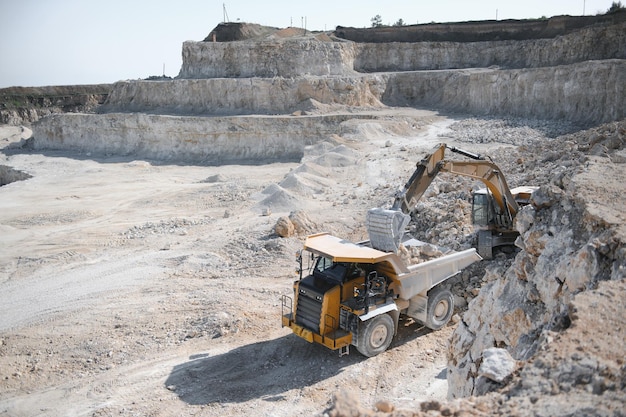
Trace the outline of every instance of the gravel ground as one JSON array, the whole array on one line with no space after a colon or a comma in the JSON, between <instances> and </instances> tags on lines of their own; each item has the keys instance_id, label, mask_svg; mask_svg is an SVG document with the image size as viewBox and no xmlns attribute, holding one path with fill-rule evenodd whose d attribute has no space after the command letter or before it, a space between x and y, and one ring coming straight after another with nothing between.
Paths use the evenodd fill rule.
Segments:
<instances>
[{"instance_id":1,"label":"gravel ground","mask_svg":"<svg viewBox=\"0 0 626 417\"><path fill-rule=\"evenodd\" d=\"M401 110L400 121L412 117L419 128L407 136L366 125L309 151L302 163L280 163L261 166L194 167L155 165L143 160L86 159L67 153L35 153L14 147L22 134L13 127L3 126L1 165L33 176L30 180L13 182L0 189L0 241L4 249L0 259L0 415L22 416L85 415L266 415L279 416L341 414L334 395L346 387L367 414L381 399L403 410L463 410L468 415L488 415L497 410L497 400L476 400L481 408L472 413L467 405L446 405L446 350L454 325L433 333L407 320L389 351L367 361L356 352L342 358L320 346L311 345L280 328L280 295L290 293L294 274L293 253L300 247L305 234L324 230L355 241L365 238L364 220L367 207L391 204L394 192L405 183L417 162L440 141L488 155L505 171L510 186L558 183L564 170L581 169L564 163L565 146L569 161L584 160L579 146L595 147L592 133L610 137L610 130L579 133L574 126L540 121L453 117ZM411 229L416 237L455 251L473 245L474 236L469 220L469 195L475 184L469 180L441 175L420 203ZM460 315L482 287L510 265L514 254L505 251L468 269L452 282ZM298 208L310 218L308 229L285 239L273 233L277 220ZM384 123L393 120L393 111L387 110ZM567 132L559 140L556 150L550 143Z\"/></svg>"}]
</instances>

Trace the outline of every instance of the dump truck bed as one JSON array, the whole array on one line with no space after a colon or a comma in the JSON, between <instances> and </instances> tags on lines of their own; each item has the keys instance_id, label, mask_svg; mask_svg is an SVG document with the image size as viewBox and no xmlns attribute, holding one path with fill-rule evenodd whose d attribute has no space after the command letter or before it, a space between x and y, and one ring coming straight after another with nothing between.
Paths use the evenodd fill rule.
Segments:
<instances>
[{"instance_id":1,"label":"dump truck bed","mask_svg":"<svg viewBox=\"0 0 626 417\"><path fill-rule=\"evenodd\" d=\"M401 298L407 300L418 294L422 293L460 272L461 270L477 261L482 260L474 248L450 254L428 261L407 267L411 271L397 276L398 286L398 293Z\"/></svg>"},{"instance_id":2,"label":"dump truck bed","mask_svg":"<svg viewBox=\"0 0 626 417\"><path fill-rule=\"evenodd\" d=\"M392 281L400 298L407 300L427 290L458 273L464 268L482 259L474 248L457 252L415 265L407 265L397 254L385 252L335 237L326 233L322 233L307 237L304 245L305 249L322 256L326 256L336 262L348 262L378 264L384 264L385 269Z\"/></svg>"}]
</instances>

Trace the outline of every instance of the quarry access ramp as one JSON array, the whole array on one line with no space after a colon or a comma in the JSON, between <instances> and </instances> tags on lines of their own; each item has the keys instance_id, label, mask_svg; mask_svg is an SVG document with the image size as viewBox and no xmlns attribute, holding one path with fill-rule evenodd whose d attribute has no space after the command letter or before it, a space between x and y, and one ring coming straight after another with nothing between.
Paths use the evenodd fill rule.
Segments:
<instances>
[{"instance_id":1,"label":"quarry access ramp","mask_svg":"<svg viewBox=\"0 0 626 417\"><path fill-rule=\"evenodd\" d=\"M262 38L219 43L219 36L209 36L210 41L184 42L182 48L183 64L175 80L132 80L115 83L98 114L60 114L42 119L35 126L34 149L78 150L95 154L131 156L200 164L245 163L298 159L307 145L326 140L333 134L341 135L342 125L346 120L363 117L376 118L375 111L362 116L358 112L399 106L469 114L563 120L586 125L594 125L624 118L626 75L626 13L620 13L610 19L589 21L588 25L579 24L545 38L490 40L472 42L434 41L406 42L355 42L330 34L284 30Z\"/></svg>"}]
</instances>

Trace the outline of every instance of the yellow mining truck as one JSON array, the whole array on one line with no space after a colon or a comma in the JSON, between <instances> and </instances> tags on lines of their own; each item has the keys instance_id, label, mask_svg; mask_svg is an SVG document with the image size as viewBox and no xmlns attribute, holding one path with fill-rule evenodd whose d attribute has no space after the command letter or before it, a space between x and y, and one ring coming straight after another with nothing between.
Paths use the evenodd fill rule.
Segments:
<instances>
[{"instance_id":1,"label":"yellow mining truck","mask_svg":"<svg viewBox=\"0 0 626 417\"><path fill-rule=\"evenodd\" d=\"M400 314L408 316L434 330L440 329L447 324L453 314L454 300L452 293L442 283L481 258L474 248L413 265L407 265L396 253L380 251L371 247L368 242L353 243L326 233L320 233L306 238L303 250L299 251L297 256L299 276L293 287L293 297L282 296L282 326L291 328L294 333L309 342L321 344L333 350L339 350L340 355L347 354L351 345L368 358L387 350L397 330ZM411 239L403 242L405 247L424 243Z\"/></svg>"}]
</instances>

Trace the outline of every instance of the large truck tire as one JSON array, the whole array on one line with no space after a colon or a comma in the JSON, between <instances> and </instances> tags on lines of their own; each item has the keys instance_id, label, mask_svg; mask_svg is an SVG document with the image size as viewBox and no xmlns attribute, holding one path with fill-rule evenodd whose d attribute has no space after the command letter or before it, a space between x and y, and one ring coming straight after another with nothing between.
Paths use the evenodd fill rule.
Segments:
<instances>
[{"instance_id":1,"label":"large truck tire","mask_svg":"<svg viewBox=\"0 0 626 417\"><path fill-rule=\"evenodd\" d=\"M381 314L365 322L361 323L357 340L357 350L366 357L373 357L385 351L390 345L394 335L394 322L391 316L387 314Z\"/></svg>"},{"instance_id":2,"label":"large truck tire","mask_svg":"<svg viewBox=\"0 0 626 417\"><path fill-rule=\"evenodd\" d=\"M427 319L426 326L433 330L438 330L444 327L448 323L452 316L454 308L454 298L451 292L444 288L436 287L430 291L428 295L427 310Z\"/></svg>"}]
</instances>

